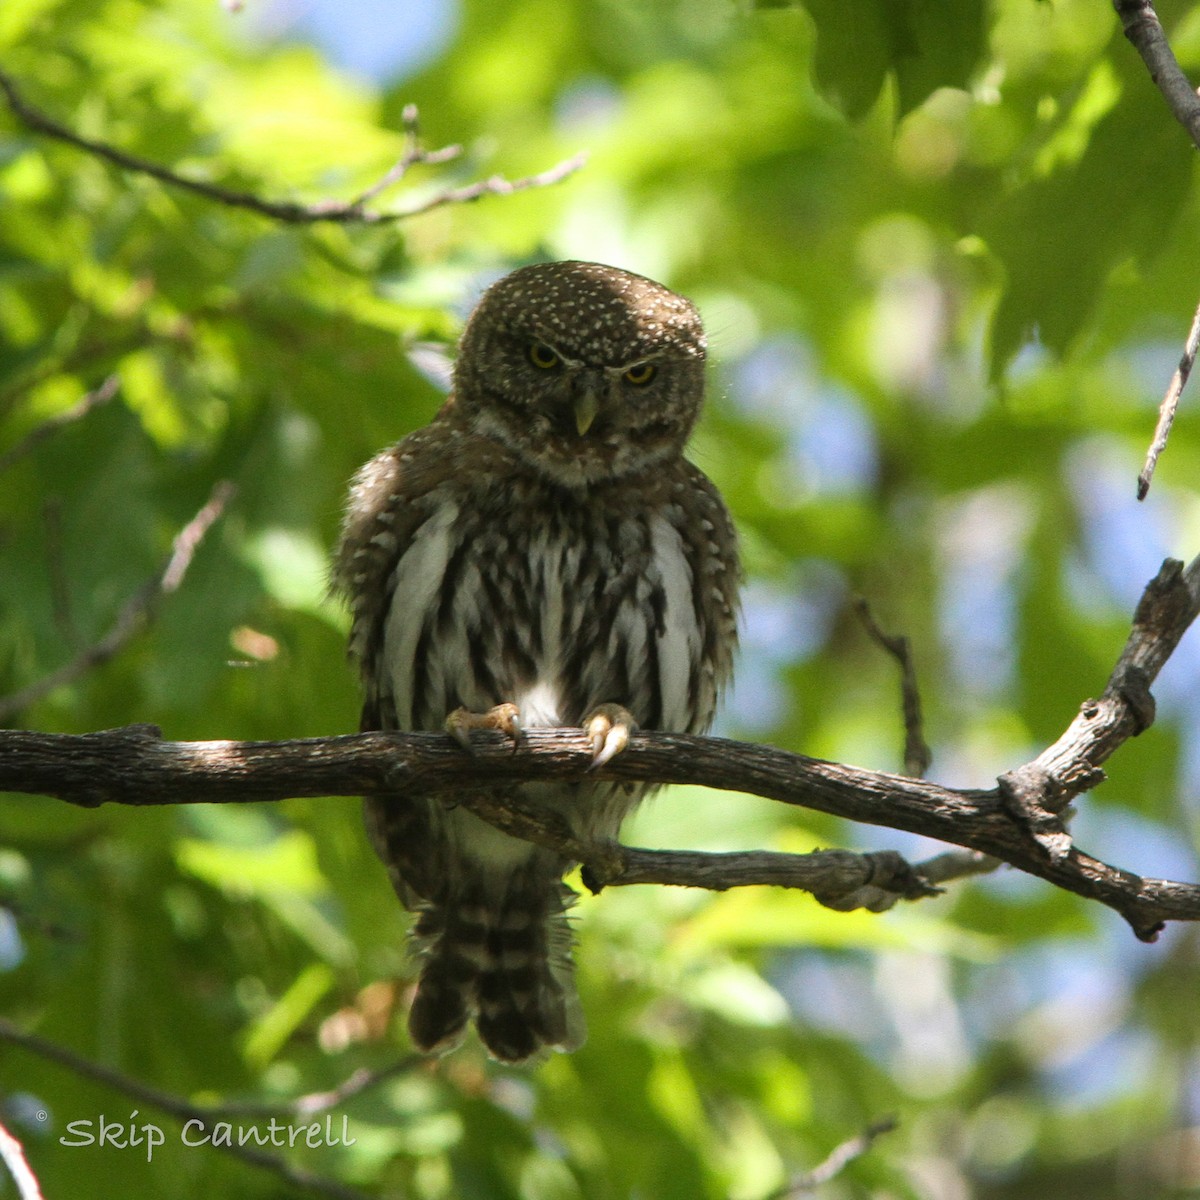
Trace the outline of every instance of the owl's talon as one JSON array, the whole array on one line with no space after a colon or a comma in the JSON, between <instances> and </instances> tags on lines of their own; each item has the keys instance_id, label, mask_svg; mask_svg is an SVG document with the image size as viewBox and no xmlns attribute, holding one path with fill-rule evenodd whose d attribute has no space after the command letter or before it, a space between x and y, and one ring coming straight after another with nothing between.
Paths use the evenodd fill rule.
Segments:
<instances>
[{"instance_id":1,"label":"owl's talon","mask_svg":"<svg viewBox=\"0 0 1200 1200\"><path fill-rule=\"evenodd\" d=\"M630 735L637 730L637 723L629 711L616 704L605 704L600 706L585 720L584 727L589 736L592 748L592 761L588 770L593 770L603 766L628 746Z\"/></svg>"},{"instance_id":2,"label":"owl's talon","mask_svg":"<svg viewBox=\"0 0 1200 1200\"><path fill-rule=\"evenodd\" d=\"M522 732L518 705L504 702L482 713L461 707L450 713L445 720L445 730L469 753L475 753L469 736L472 730L491 730L503 733L512 742L514 751L519 744Z\"/></svg>"}]
</instances>

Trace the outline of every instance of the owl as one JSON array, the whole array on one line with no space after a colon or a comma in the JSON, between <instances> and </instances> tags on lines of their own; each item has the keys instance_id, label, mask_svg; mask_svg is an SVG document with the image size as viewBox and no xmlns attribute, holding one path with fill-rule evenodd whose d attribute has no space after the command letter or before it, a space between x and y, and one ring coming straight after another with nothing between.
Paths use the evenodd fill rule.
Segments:
<instances>
[{"instance_id":1,"label":"owl","mask_svg":"<svg viewBox=\"0 0 1200 1200\"><path fill-rule=\"evenodd\" d=\"M451 395L433 421L368 462L353 482L332 575L351 612L350 654L359 664L365 693L362 730L448 730L468 746L471 729L491 726L516 739L529 727L580 726L588 730L597 765L621 751L635 728L699 733L708 729L735 650L739 570L735 530L718 490L682 453L702 404L706 347L701 321L692 303L650 279L604 265L571 261L527 266L488 288L463 330ZM420 973L408 1021L411 1040L423 1052L441 1052L458 1044L472 1020L489 1054L504 1062L523 1062L548 1049L573 1050L584 1040L585 1025L573 978L567 859L496 830L450 796L413 791L366 800L368 831L403 904L413 912ZM522 784L521 798L560 815L581 839L612 839L647 787L592 781Z\"/></svg>"}]
</instances>

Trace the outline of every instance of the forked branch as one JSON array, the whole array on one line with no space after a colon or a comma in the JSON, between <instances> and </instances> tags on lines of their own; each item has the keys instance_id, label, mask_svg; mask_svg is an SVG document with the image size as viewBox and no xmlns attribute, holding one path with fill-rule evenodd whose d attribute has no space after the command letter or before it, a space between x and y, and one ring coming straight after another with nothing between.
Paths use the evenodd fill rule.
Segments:
<instances>
[{"instance_id":1,"label":"forked branch","mask_svg":"<svg viewBox=\"0 0 1200 1200\"><path fill-rule=\"evenodd\" d=\"M346 224L382 224L404 220L447 205L468 203L489 195L503 195L557 184L582 167L586 157L579 153L538 174L511 180L498 174L466 185L445 187L408 205L382 210L368 208L367 203L404 177L413 166L443 163L461 153L458 146L426 151L419 144L416 107L408 106L404 111L405 145L399 161L376 183L349 201L324 201L312 204L266 199L254 193L236 190L195 178L102 141L75 132L31 103L12 76L0 69L0 91L14 115L31 131L74 147L117 166L230 207L246 209L275 220L291 224L335 223Z\"/></svg>"},{"instance_id":2,"label":"forked branch","mask_svg":"<svg viewBox=\"0 0 1200 1200\"><path fill-rule=\"evenodd\" d=\"M504 830L579 860L592 887L648 882L717 888L766 883L803 888L833 907L884 907L895 897L915 898L935 890L934 858L927 873L892 854L852 855L828 850L805 856L752 852L730 855L640 849L581 840L552 814L518 798L515 788L521 781L598 779L699 785L748 793L862 822L923 834L975 852L952 860L941 879L969 871L987 855L1121 912L1139 937L1152 941L1167 920L1200 920L1200 885L1142 877L1097 860L1074 845L1060 819L1068 802L1103 780L1102 764L1125 740L1143 731L1154 718L1150 685L1200 610L1200 558L1187 566L1169 559L1145 590L1124 649L1100 698L1086 700L1066 733L1034 760L1010 771L992 789L954 789L930 781L825 762L762 745L670 733L639 733L621 755L592 773L590 740L580 729L529 729L515 750L500 734L476 734L471 756L443 733L363 734L282 742L168 743L152 725L74 736L15 731L0 734L0 789L54 796L79 805L271 801L300 796L446 792Z\"/></svg>"}]
</instances>

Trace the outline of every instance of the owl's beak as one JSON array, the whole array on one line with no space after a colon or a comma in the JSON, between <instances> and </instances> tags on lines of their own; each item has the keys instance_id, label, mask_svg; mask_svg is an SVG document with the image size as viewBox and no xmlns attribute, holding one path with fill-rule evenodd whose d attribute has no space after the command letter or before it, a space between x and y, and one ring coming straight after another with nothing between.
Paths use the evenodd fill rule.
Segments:
<instances>
[{"instance_id":1,"label":"owl's beak","mask_svg":"<svg viewBox=\"0 0 1200 1200\"><path fill-rule=\"evenodd\" d=\"M577 431L581 437L586 434L594 422L600 406L598 397L595 388L586 388L578 394L574 401L573 406Z\"/></svg>"}]
</instances>

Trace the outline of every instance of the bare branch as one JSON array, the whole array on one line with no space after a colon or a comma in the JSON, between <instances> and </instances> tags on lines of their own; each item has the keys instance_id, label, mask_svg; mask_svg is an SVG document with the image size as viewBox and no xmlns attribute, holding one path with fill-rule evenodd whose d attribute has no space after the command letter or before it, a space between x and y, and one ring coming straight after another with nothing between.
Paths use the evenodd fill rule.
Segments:
<instances>
[{"instance_id":1,"label":"bare branch","mask_svg":"<svg viewBox=\"0 0 1200 1200\"><path fill-rule=\"evenodd\" d=\"M419 135L419 113L416 105L410 104L403 109L402 118L405 134L405 143L403 153L395 165L380 180L353 199L348 206L353 209L360 209L368 202L383 191L404 179L410 169L417 165L434 165L450 161L462 155L462 146L452 145L431 152L422 148Z\"/></svg>"},{"instance_id":2,"label":"bare branch","mask_svg":"<svg viewBox=\"0 0 1200 1200\"><path fill-rule=\"evenodd\" d=\"M445 733L372 733L281 742L170 743L151 725L77 736L15 731L0 734L0 790L45 794L90 807L107 802L137 805L278 800L285 797L453 792L455 800L511 834L549 847L584 865L591 886L652 882L707 887L772 884L808 888L830 907L888 906L879 891L913 897L930 894L937 879L990 869L989 858L1002 861L1119 912L1142 940L1153 940L1167 920L1200 920L1200 885L1138 876L1093 858L1074 845L1061 827L1061 813L1071 799L1103 780L1102 762L1154 719L1149 686L1200 609L1200 557L1187 567L1169 559L1142 595L1129 637L1101 699L1085 701L1067 732L1036 759L1009 772L991 790L953 789L926 780L829 763L773 748L722 739L660 732L635 734L625 752L593 771L590 741L582 730L528 729L516 750L502 734L475 733L471 756ZM582 841L559 816L518 797L515 785L529 780L598 780L691 784L744 792L862 822L924 834L975 853L931 862L932 879L897 856L882 855L704 855L693 852L649 850Z\"/></svg>"},{"instance_id":3,"label":"bare branch","mask_svg":"<svg viewBox=\"0 0 1200 1200\"><path fill-rule=\"evenodd\" d=\"M550 186L565 179L582 167L587 157L580 153L542 172L513 180L498 175L464 186L448 187L410 205L385 211L365 210L364 203L398 180L416 163L441 163L459 154L457 146L431 152L406 148L405 155L383 179L350 202L327 201L309 205L287 201L271 201L251 193L231 189L181 174L160 164L74 132L28 102L11 76L0 70L0 89L14 114L31 130L75 147L118 166L231 207L243 208L284 223L309 224L318 222L380 224L403 220L447 205L471 202L488 195L508 195L519 191Z\"/></svg>"},{"instance_id":4,"label":"bare branch","mask_svg":"<svg viewBox=\"0 0 1200 1200\"><path fill-rule=\"evenodd\" d=\"M25 1157L22 1144L0 1123L0 1159L6 1167L16 1186L19 1200L43 1200L39 1184Z\"/></svg>"},{"instance_id":5,"label":"bare branch","mask_svg":"<svg viewBox=\"0 0 1200 1200\"><path fill-rule=\"evenodd\" d=\"M133 1099L138 1103L151 1106L184 1124L195 1123L197 1129L209 1135L226 1114L221 1108L197 1106L177 1096L131 1078L102 1064L91 1061L60 1045L22 1030L6 1019L0 1017L0 1039L56 1062L78 1075L95 1081ZM212 1139L213 1147L243 1161L270 1171L291 1186L339 1200L366 1200L366 1193L293 1165L281 1157L267 1153L253 1146L241 1144L234 1139Z\"/></svg>"},{"instance_id":6,"label":"bare branch","mask_svg":"<svg viewBox=\"0 0 1200 1200\"><path fill-rule=\"evenodd\" d=\"M97 642L87 647L61 667L27 687L0 699L0 722L19 713L57 688L73 682L89 671L113 658L148 624L160 599L178 589L192 561L196 550L213 523L220 517L234 492L233 484L222 480L214 488L205 504L175 538L171 555L161 573L147 582L130 597L119 611L111 627Z\"/></svg>"},{"instance_id":7,"label":"bare branch","mask_svg":"<svg viewBox=\"0 0 1200 1200\"><path fill-rule=\"evenodd\" d=\"M120 383L119 377L114 374L108 376L99 386L85 394L80 400L68 409L45 420L34 428L18 443L0 455L0 473L10 469L14 464L34 451L40 444L65 427L81 420L96 409L108 403L117 393Z\"/></svg>"},{"instance_id":8,"label":"bare branch","mask_svg":"<svg viewBox=\"0 0 1200 1200\"><path fill-rule=\"evenodd\" d=\"M385 213L368 213L356 218L352 212L333 218L339 220L359 219L375 223L399 220L417 216L447 205L473 202L486 196L507 196L521 191L551 186L564 180L582 168L588 159L586 153L581 152L540 173L512 180L500 175L495 175L468 185L447 188L406 208ZM326 219L315 215L313 220Z\"/></svg>"},{"instance_id":9,"label":"bare branch","mask_svg":"<svg viewBox=\"0 0 1200 1200\"><path fill-rule=\"evenodd\" d=\"M309 1093L283 1101L264 1100L226 1101L209 1106L208 1111L215 1118L223 1118L279 1114L290 1115L304 1118L322 1114L352 1098L362 1094L399 1075L409 1073L428 1061L424 1055L408 1055L378 1069L359 1068L340 1084L329 1090Z\"/></svg>"},{"instance_id":10,"label":"bare branch","mask_svg":"<svg viewBox=\"0 0 1200 1200\"><path fill-rule=\"evenodd\" d=\"M1123 742L1147 729L1155 719L1155 703L1149 687L1200 610L1200 557L1185 569L1179 561L1168 559L1144 591L1134 616L1133 628L1101 698L1086 700L1065 734L1032 761L1002 775L998 781L1004 804L1025 823L1037 841L1053 860L1061 860L1073 853L1073 844L1062 817L1072 799L1105 780L1101 765Z\"/></svg>"},{"instance_id":11,"label":"bare branch","mask_svg":"<svg viewBox=\"0 0 1200 1200\"><path fill-rule=\"evenodd\" d=\"M1122 22L1124 34L1141 56L1154 83L1163 95L1174 116L1185 128L1196 146L1200 148L1200 98L1181 68L1171 49L1151 0L1114 0L1114 7Z\"/></svg>"},{"instance_id":12,"label":"bare branch","mask_svg":"<svg viewBox=\"0 0 1200 1200\"><path fill-rule=\"evenodd\" d=\"M1159 456L1166 446L1182 392L1186 384L1200 346L1200 306L1198 306L1193 318L1182 356L1169 384L1160 407L1153 438L1138 478L1137 491L1138 500L1144 500L1148 492Z\"/></svg>"},{"instance_id":13,"label":"bare branch","mask_svg":"<svg viewBox=\"0 0 1200 1200\"><path fill-rule=\"evenodd\" d=\"M924 737L920 693L913 662L910 639L904 635L888 635L877 623L866 599L861 597L855 601L855 609L868 633L898 664L901 674L901 698L905 737L904 760L906 773L917 778L924 777L932 761L932 752Z\"/></svg>"},{"instance_id":14,"label":"bare branch","mask_svg":"<svg viewBox=\"0 0 1200 1200\"><path fill-rule=\"evenodd\" d=\"M863 1131L839 1145L817 1166L791 1180L781 1189L773 1193L767 1200L797 1200L836 1178L850 1162L868 1152L879 1137L896 1129L898 1125L897 1118L889 1116L872 1122Z\"/></svg>"},{"instance_id":15,"label":"bare branch","mask_svg":"<svg viewBox=\"0 0 1200 1200\"><path fill-rule=\"evenodd\" d=\"M915 865L914 869L918 875L930 884L935 886L958 879L980 874L987 874L996 870L1001 864L1000 860L976 851L955 850L942 853Z\"/></svg>"},{"instance_id":16,"label":"bare branch","mask_svg":"<svg viewBox=\"0 0 1200 1200\"><path fill-rule=\"evenodd\" d=\"M1176 119L1184 126L1195 145L1200 148L1200 99L1174 55L1151 0L1114 0L1114 7L1121 21L1125 35L1141 56L1154 83L1162 94ZM1161 403L1155 431L1137 482L1137 498L1142 501L1148 493L1159 455L1165 448L1181 395L1200 347L1200 306L1194 316L1182 356Z\"/></svg>"},{"instance_id":17,"label":"bare branch","mask_svg":"<svg viewBox=\"0 0 1200 1200\"><path fill-rule=\"evenodd\" d=\"M610 763L592 772L590 740L581 730L529 729L516 752L502 735L475 734L471 756L445 733L363 734L279 742L165 742L154 727L136 726L80 736L12 731L0 732L0 790L46 794L89 807L108 802L141 805L270 801L288 797L453 792L457 801L515 835L548 846L585 864L596 887L649 881L682 886L744 886L782 883L778 861L749 856L742 860L671 857L677 853L582 842L550 814L497 791L525 781L605 779L693 784L746 792L862 822L909 830L989 855L1121 912L1141 938L1152 941L1166 920L1200 920L1200 886L1139 877L1099 861L1073 847L1065 857L1049 859L1024 820L1008 808L999 790L973 791L807 758L770 747L681 734L641 733ZM817 860L811 881L819 891L830 881L829 860ZM793 879L804 887L803 856L795 856Z\"/></svg>"},{"instance_id":18,"label":"bare branch","mask_svg":"<svg viewBox=\"0 0 1200 1200\"><path fill-rule=\"evenodd\" d=\"M752 884L778 886L808 891L824 905L842 912L860 908L883 912L899 899L913 900L938 894L899 854L891 850L861 854L843 850L821 850L802 855L762 851L719 853L624 848L619 858L619 872L611 882L678 885L720 890Z\"/></svg>"}]
</instances>

